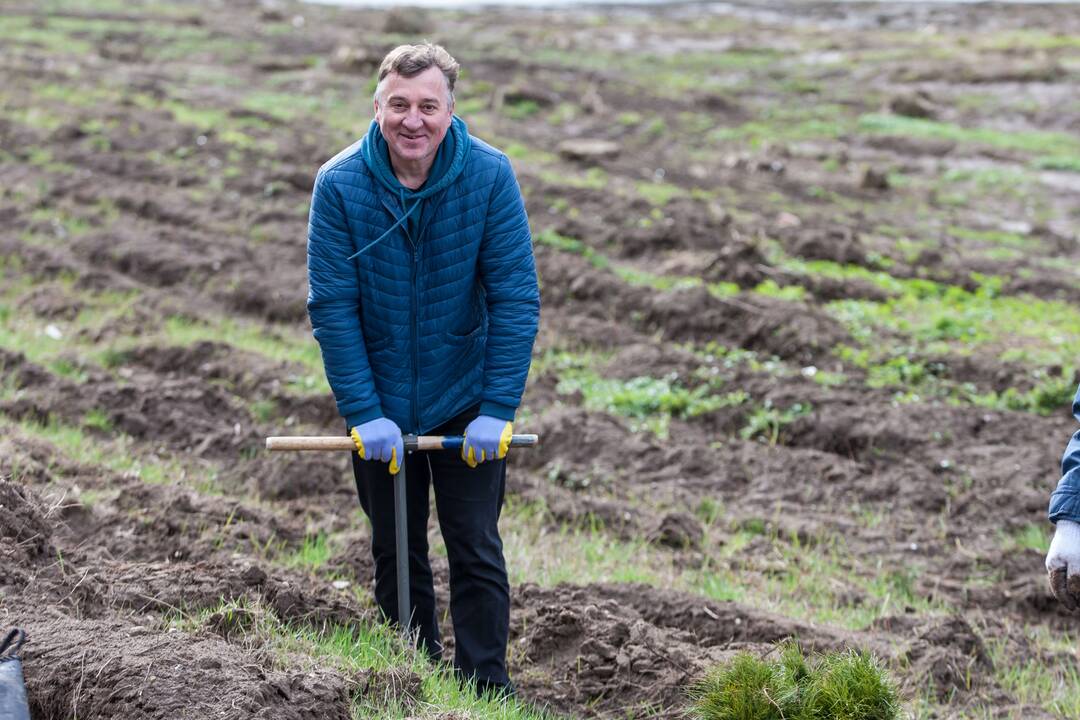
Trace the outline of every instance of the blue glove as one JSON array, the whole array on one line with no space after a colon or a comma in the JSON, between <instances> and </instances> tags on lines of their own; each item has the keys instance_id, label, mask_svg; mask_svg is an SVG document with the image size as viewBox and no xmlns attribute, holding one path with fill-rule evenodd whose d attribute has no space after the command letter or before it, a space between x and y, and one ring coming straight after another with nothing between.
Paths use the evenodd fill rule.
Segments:
<instances>
[{"instance_id":1,"label":"blue glove","mask_svg":"<svg viewBox=\"0 0 1080 720\"><path fill-rule=\"evenodd\" d=\"M399 459L404 457L403 439L400 429L395 422L385 417L375 419L352 428L350 434L357 448L358 453L361 459L383 462L389 462L389 472L396 475L399 470Z\"/></svg>"},{"instance_id":2,"label":"blue glove","mask_svg":"<svg viewBox=\"0 0 1080 720\"><path fill-rule=\"evenodd\" d=\"M509 448L513 431L511 422L485 415L480 415L466 427L462 449L462 458L470 467L475 468L478 464L486 461L504 458Z\"/></svg>"}]
</instances>

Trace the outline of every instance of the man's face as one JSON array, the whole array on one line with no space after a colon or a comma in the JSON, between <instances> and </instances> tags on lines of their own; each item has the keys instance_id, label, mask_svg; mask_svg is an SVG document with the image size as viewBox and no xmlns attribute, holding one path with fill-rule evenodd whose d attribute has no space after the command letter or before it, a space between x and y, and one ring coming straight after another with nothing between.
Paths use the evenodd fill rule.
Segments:
<instances>
[{"instance_id":1,"label":"man's face","mask_svg":"<svg viewBox=\"0 0 1080 720\"><path fill-rule=\"evenodd\" d=\"M375 119L388 144L392 159L408 162L422 161L433 158L451 123L453 107L449 102L446 80L441 70L434 66L408 79L394 72L386 76L382 93L375 101Z\"/></svg>"}]
</instances>

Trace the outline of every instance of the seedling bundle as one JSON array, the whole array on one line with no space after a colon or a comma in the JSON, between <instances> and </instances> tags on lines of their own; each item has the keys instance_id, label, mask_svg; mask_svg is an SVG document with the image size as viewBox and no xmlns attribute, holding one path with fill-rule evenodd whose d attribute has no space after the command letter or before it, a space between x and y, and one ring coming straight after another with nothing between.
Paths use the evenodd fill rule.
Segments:
<instances>
[{"instance_id":1,"label":"seedling bundle","mask_svg":"<svg viewBox=\"0 0 1080 720\"><path fill-rule=\"evenodd\" d=\"M797 643L790 641L780 645L777 659L759 658L749 653L740 653L727 663L715 668L692 688L693 716L702 720L895 720L901 716L897 690L875 658L868 654L851 650L807 658Z\"/></svg>"}]
</instances>

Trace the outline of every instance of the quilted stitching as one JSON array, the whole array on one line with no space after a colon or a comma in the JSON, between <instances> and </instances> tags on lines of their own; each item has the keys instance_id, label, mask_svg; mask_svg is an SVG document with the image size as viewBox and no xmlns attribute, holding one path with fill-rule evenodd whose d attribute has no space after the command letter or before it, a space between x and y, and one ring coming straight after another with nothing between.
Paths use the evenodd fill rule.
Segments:
<instances>
[{"instance_id":1,"label":"quilted stitching","mask_svg":"<svg viewBox=\"0 0 1080 720\"><path fill-rule=\"evenodd\" d=\"M340 413L352 426L382 415L393 420L406 432L424 433L478 402L483 412L512 420L524 389L539 318L539 294L527 216L514 173L506 156L474 137L462 173L445 192L429 201L427 229L415 249L404 232L395 232L351 262L347 258L390 228L396 219L386 206L387 202L399 216L405 210L368 170L356 142L327 162L316 177L309 220L308 251L309 288L308 311ZM413 316L413 273L418 302Z\"/></svg>"}]
</instances>

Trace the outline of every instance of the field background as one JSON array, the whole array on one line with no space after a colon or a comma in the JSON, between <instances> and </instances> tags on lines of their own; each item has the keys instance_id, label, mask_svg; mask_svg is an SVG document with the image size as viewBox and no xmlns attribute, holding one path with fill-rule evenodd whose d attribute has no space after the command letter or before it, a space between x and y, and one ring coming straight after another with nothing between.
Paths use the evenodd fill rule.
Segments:
<instances>
[{"instance_id":1,"label":"field background","mask_svg":"<svg viewBox=\"0 0 1080 720\"><path fill-rule=\"evenodd\" d=\"M607 10L364 11L280 2L0 1L0 623L29 629L25 669L34 718L366 718L681 717L688 684L741 649L763 654L791 635L813 652L855 647L875 652L902 688L907 715L920 718L1070 718L1080 716L1076 621L1048 596L1042 563L1051 529L1044 517L1064 444L1076 426L1067 409L1080 377L1080 14L1076 7L748 2ZM266 456L264 436L341 432L306 316L305 223L315 169L367 129L376 64L391 46L425 38L445 44L463 65L456 108L474 133L511 155L531 214L544 314L518 431L540 433L542 449L513 453L503 531L513 587L511 663L523 703L476 702L378 626L370 595L370 547L344 456ZM430 535L439 596L447 600L446 554L435 531Z\"/></svg>"}]
</instances>

